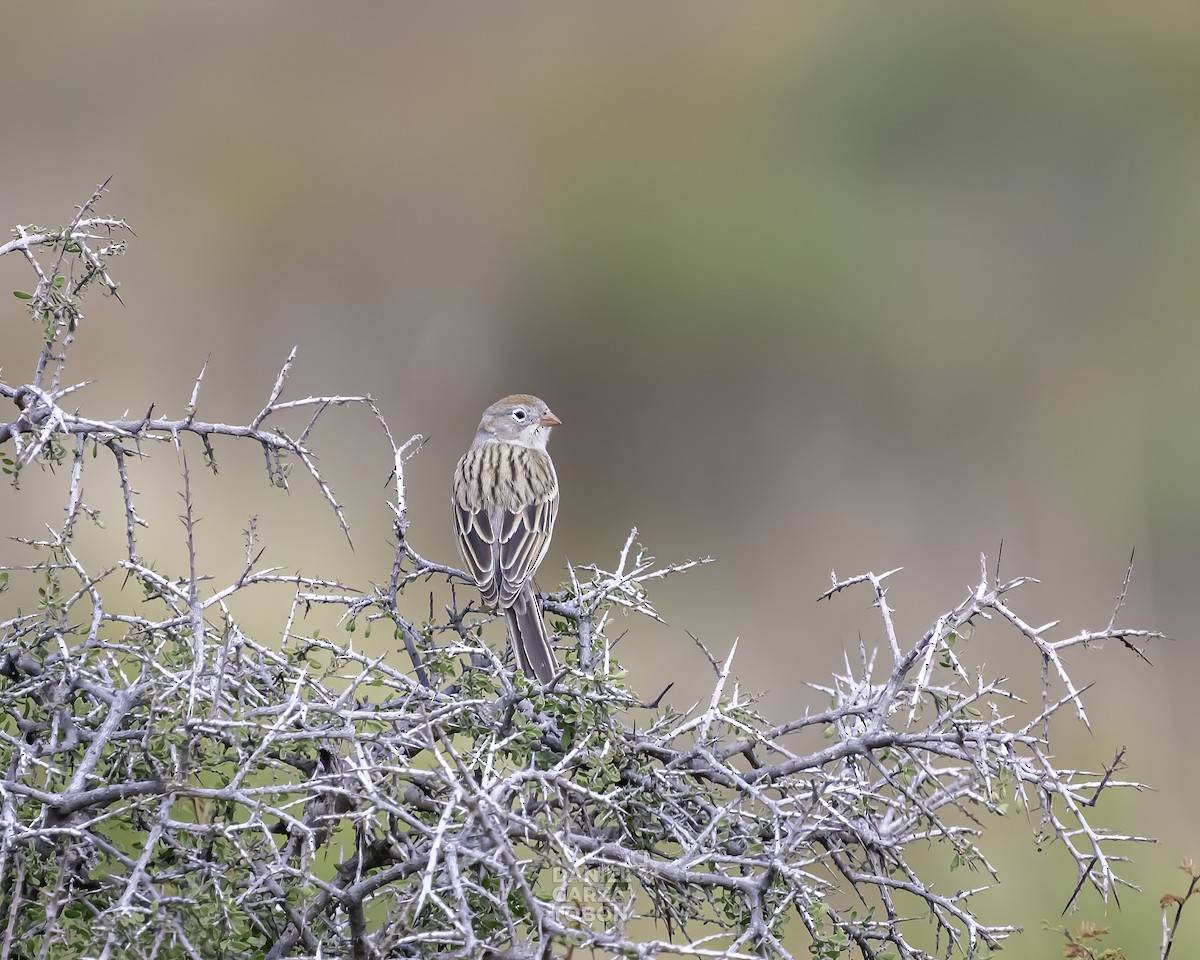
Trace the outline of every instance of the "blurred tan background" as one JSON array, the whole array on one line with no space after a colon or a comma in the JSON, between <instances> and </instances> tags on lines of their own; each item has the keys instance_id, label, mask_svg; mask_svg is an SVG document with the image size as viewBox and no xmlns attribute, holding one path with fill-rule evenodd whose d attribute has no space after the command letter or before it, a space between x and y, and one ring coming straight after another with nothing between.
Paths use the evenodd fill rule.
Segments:
<instances>
[{"instance_id":1,"label":"blurred tan background","mask_svg":"<svg viewBox=\"0 0 1200 960\"><path fill-rule=\"evenodd\" d=\"M1124 619L1179 638L1151 648L1152 670L1115 647L1071 661L1092 690L1093 734L1065 730L1059 751L1098 765L1127 743L1130 777L1155 784L1159 793L1105 800L1099 819L1164 842L1134 850L1129 876L1147 887L1118 913L1085 898L1083 915L1113 924L1131 956L1157 944L1159 893L1183 887L1173 864L1199 852L1193 800L1200 786L1190 737L1198 659L1193 640L1200 544L1197 353L1200 349L1200 12L1190 4L970 5L508 4L272 3L6 5L0 13L3 136L0 223L60 224L100 179L114 177L103 211L127 216L139 236L115 269L126 305L94 295L69 378L96 380L77 400L93 416L181 411L205 359L204 417L245 421L259 409L291 345L301 350L289 395L372 393L397 433L431 437L409 472L415 544L431 558L455 559L447 514L448 476L486 404L511 391L539 393L565 422L551 443L564 491L558 530L541 579L552 584L570 562L611 565L630 525L663 560L711 554L718 563L656 590L669 629L635 624L619 651L647 696L674 679L681 707L708 682L686 629L723 654L738 635L741 678L775 715L823 702L804 687L840 666L843 649L880 640L866 592L817 605L833 567L842 575L903 565L890 594L902 630L918 634L959 598L1004 541L1004 572L1042 578L1013 600L1033 623L1061 616L1069 630L1106 624L1132 548L1139 558ZM302 477L288 499L266 489L257 453L220 445L222 476L198 480L204 566L237 565L247 516L260 514L270 563L383 583L390 558L386 451L368 417L337 411L313 439L353 525L353 553ZM1060 851L1036 852L1021 821L1010 844L987 844L1006 880L987 902L988 917L1026 924L1021 956L1057 956L1059 942L1039 925L1055 921L1075 881ZM178 467L167 449L134 480L145 494L148 555L178 548ZM33 534L62 509L52 478L27 477L21 495L0 489L4 532ZM0 368L10 384L28 378L38 334L13 299L0 320ZM976 655L995 671L1036 679L1040 666L1016 637L996 631ZM0 291L29 287L27 267L0 260ZM110 511L116 503L98 470L87 494Z\"/></svg>"}]
</instances>

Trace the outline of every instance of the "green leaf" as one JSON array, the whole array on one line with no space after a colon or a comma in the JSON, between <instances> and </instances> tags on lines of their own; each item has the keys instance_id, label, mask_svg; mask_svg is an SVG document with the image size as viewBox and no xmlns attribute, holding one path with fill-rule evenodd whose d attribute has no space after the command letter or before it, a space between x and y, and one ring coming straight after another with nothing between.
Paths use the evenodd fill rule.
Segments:
<instances>
[{"instance_id":1,"label":"green leaf","mask_svg":"<svg viewBox=\"0 0 1200 960\"><path fill-rule=\"evenodd\" d=\"M26 300L33 300L33 295L22 291L13 291L13 296L19 299Z\"/></svg>"}]
</instances>

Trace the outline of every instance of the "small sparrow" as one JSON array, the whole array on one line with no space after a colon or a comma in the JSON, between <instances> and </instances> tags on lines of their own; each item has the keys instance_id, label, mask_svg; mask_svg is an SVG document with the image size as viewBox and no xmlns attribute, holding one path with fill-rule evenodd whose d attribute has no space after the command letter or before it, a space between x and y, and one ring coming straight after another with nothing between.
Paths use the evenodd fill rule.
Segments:
<instances>
[{"instance_id":1,"label":"small sparrow","mask_svg":"<svg viewBox=\"0 0 1200 960\"><path fill-rule=\"evenodd\" d=\"M557 667L531 581L548 548L559 503L559 487L554 467L546 448L551 428L562 423L541 399L520 393L501 399L485 410L472 444L457 464L453 479L452 498L454 521L460 552L487 605L500 607L506 616L509 641L526 676L545 684L553 679Z\"/></svg>"}]
</instances>

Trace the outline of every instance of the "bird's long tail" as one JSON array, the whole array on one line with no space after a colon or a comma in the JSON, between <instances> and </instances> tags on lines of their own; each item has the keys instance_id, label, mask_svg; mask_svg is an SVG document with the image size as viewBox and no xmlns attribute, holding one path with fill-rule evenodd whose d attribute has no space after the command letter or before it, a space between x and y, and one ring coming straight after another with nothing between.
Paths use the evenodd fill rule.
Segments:
<instances>
[{"instance_id":1,"label":"bird's long tail","mask_svg":"<svg viewBox=\"0 0 1200 960\"><path fill-rule=\"evenodd\" d=\"M547 636L540 606L534 594L531 582L526 581L511 607L505 609L510 643L514 648L525 676L544 684L553 680L557 670L557 662Z\"/></svg>"}]
</instances>

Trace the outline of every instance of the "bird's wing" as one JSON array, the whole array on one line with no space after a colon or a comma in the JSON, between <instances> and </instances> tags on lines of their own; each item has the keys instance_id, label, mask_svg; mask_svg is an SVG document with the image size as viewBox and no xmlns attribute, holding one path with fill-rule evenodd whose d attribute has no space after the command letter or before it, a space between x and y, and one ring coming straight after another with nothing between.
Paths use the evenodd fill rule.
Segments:
<instances>
[{"instance_id":1,"label":"bird's wing","mask_svg":"<svg viewBox=\"0 0 1200 960\"><path fill-rule=\"evenodd\" d=\"M515 512L504 510L498 511L499 570L500 580L498 589L500 606L507 608L511 606L524 585L540 564L548 548L558 507L558 497L556 489L550 498L532 503Z\"/></svg>"},{"instance_id":2,"label":"bird's wing","mask_svg":"<svg viewBox=\"0 0 1200 960\"><path fill-rule=\"evenodd\" d=\"M487 605L497 604L499 590L497 581L498 557L496 539L488 510L472 511L456 503L453 510L455 526L461 553L470 573L478 585L482 598Z\"/></svg>"}]
</instances>

